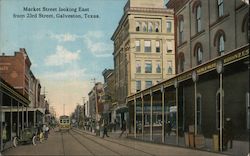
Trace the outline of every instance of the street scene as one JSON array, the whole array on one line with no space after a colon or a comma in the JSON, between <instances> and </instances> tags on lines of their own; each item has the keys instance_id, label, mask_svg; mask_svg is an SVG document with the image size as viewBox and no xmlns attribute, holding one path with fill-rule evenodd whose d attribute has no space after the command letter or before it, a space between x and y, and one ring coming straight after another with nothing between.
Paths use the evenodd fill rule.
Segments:
<instances>
[{"instance_id":1,"label":"street scene","mask_svg":"<svg viewBox=\"0 0 250 156\"><path fill-rule=\"evenodd\" d=\"M160 145L148 143L127 139L125 137L119 138L114 133L112 136L103 138L102 137L98 137L90 133L87 133L83 131L75 130L71 130L68 132L60 132L55 129L51 131L48 139L41 143L39 143L35 146L29 145L25 145L6 151L3 155L108 155L112 156L121 155L127 156L128 155L134 156L135 155L148 156L158 155L167 156L171 156L175 153L174 155L183 156L189 155L196 156L205 155L223 156L223 154L214 153L194 150L188 149L187 148L167 147L163 145Z\"/></svg>"},{"instance_id":2,"label":"street scene","mask_svg":"<svg viewBox=\"0 0 250 156\"><path fill-rule=\"evenodd\" d=\"M250 156L250 141L249 58L250 27L249 20L249 0L104 0L94 0L90 1L76 0L54 0L54 4L47 0L39 1L21 0L0 0L0 155L130 155L172 155L176 156L183 155L215 155Z\"/></svg>"}]
</instances>

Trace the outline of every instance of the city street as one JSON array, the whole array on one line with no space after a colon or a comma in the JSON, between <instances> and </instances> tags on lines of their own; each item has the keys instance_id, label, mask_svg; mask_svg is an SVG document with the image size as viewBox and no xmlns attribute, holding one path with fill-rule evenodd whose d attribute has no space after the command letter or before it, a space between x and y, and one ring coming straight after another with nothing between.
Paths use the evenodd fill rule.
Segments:
<instances>
[{"instance_id":1,"label":"city street","mask_svg":"<svg viewBox=\"0 0 250 156\"><path fill-rule=\"evenodd\" d=\"M202 151L170 146L164 145L154 144L137 141L124 138L119 138L116 136L112 136L111 133L109 138L105 137L106 138L97 137L88 133L76 131L71 130L70 132L61 132L52 130L49 135L49 139L43 142L44 143L39 143L35 146L31 145L21 145L17 147L6 150L2 155L108 155L130 155L132 156L137 155L146 156L150 155L179 156L185 156L189 155L196 156L218 156L223 154L214 153Z\"/></svg>"}]
</instances>

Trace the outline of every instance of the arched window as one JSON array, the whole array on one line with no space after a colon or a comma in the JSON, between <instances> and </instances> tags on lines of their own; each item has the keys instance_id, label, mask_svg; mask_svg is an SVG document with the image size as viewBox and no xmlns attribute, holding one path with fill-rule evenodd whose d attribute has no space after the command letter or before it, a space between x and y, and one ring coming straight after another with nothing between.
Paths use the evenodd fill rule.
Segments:
<instances>
[{"instance_id":1,"label":"arched window","mask_svg":"<svg viewBox=\"0 0 250 156\"><path fill-rule=\"evenodd\" d=\"M201 30L201 6L199 6L201 5L197 6L196 11L196 28L197 32L200 32Z\"/></svg>"},{"instance_id":2,"label":"arched window","mask_svg":"<svg viewBox=\"0 0 250 156\"><path fill-rule=\"evenodd\" d=\"M225 51L224 46L224 38L222 34L219 38L219 44L218 51L219 55L223 55L224 53L224 49Z\"/></svg>"},{"instance_id":3,"label":"arched window","mask_svg":"<svg viewBox=\"0 0 250 156\"><path fill-rule=\"evenodd\" d=\"M194 55L196 58L197 65L202 64L203 60L203 51L201 43L197 43L194 48Z\"/></svg>"},{"instance_id":4,"label":"arched window","mask_svg":"<svg viewBox=\"0 0 250 156\"><path fill-rule=\"evenodd\" d=\"M184 39L184 22L183 18L180 18L179 21L179 29L178 27L179 31L179 44L183 43Z\"/></svg>"},{"instance_id":5,"label":"arched window","mask_svg":"<svg viewBox=\"0 0 250 156\"><path fill-rule=\"evenodd\" d=\"M147 30L147 26L145 22L142 22L143 32L146 32Z\"/></svg>"},{"instance_id":6,"label":"arched window","mask_svg":"<svg viewBox=\"0 0 250 156\"><path fill-rule=\"evenodd\" d=\"M151 22L149 22L148 25L148 31L151 32L153 31L153 26Z\"/></svg>"},{"instance_id":7,"label":"arched window","mask_svg":"<svg viewBox=\"0 0 250 156\"><path fill-rule=\"evenodd\" d=\"M159 23L157 21L155 24L155 32L159 32Z\"/></svg>"},{"instance_id":8,"label":"arched window","mask_svg":"<svg viewBox=\"0 0 250 156\"><path fill-rule=\"evenodd\" d=\"M241 30L243 33L246 32L246 38L248 43L250 40L249 33L248 29L249 31L249 13L246 13L248 14L244 14L246 15L244 16L241 28Z\"/></svg>"},{"instance_id":9,"label":"arched window","mask_svg":"<svg viewBox=\"0 0 250 156\"><path fill-rule=\"evenodd\" d=\"M136 30L137 32L140 31L140 22L136 22Z\"/></svg>"},{"instance_id":10,"label":"arched window","mask_svg":"<svg viewBox=\"0 0 250 156\"><path fill-rule=\"evenodd\" d=\"M214 45L215 47L217 42L217 46L218 56L219 56L223 55L225 51L225 42L226 40L225 33L224 31L220 29L220 30L217 31L215 35L214 41Z\"/></svg>"},{"instance_id":11,"label":"arched window","mask_svg":"<svg viewBox=\"0 0 250 156\"><path fill-rule=\"evenodd\" d=\"M224 14L224 2L223 1L225 0L217 0L217 5L218 13L218 17L222 17Z\"/></svg>"}]
</instances>

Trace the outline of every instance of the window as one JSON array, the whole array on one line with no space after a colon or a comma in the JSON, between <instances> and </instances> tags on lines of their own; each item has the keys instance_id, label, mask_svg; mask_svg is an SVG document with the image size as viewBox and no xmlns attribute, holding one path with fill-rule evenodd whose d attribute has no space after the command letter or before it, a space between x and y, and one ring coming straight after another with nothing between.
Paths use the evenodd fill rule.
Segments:
<instances>
[{"instance_id":1,"label":"window","mask_svg":"<svg viewBox=\"0 0 250 156\"><path fill-rule=\"evenodd\" d=\"M197 119L197 126L198 132L200 135L201 131L201 118L202 120L201 111L201 102L202 98L201 100L201 94L198 94L197 97L196 101L197 99L197 113L196 111Z\"/></svg>"},{"instance_id":2,"label":"window","mask_svg":"<svg viewBox=\"0 0 250 156\"><path fill-rule=\"evenodd\" d=\"M140 23L138 22L136 22L136 30L137 32L140 31Z\"/></svg>"},{"instance_id":3,"label":"window","mask_svg":"<svg viewBox=\"0 0 250 156\"><path fill-rule=\"evenodd\" d=\"M136 63L136 73L141 73L141 61L137 60Z\"/></svg>"},{"instance_id":4,"label":"window","mask_svg":"<svg viewBox=\"0 0 250 156\"><path fill-rule=\"evenodd\" d=\"M145 81L145 88L148 88L152 86L152 81Z\"/></svg>"},{"instance_id":5,"label":"window","mask_svg":"<svg viewBox=\"0 0 250 156\"><path fill-rule=\"evenodd\" d=\"M148 25L148 31L151 32L153 31L153 26L151 22L149 22Z\"/></svg>"},{"instance_id":6,"label":"window","mask_svg":"<svg viewBox=\"0 0 250 156\"><path fill-rule=\"evenodd\" d=\"M138 40L135 41L136 48L136 52L140 52L140 41Z\"/></svg>"},{"instance_id":7,"label":"window","mask_svg":"<svg viewBox=\"0 0 250 156\"><path fill-rule=\"evenodd\" d=\"M179 43L180 45L183 41L184 37L184 30L183 32L184 26L184 22L182 18L179 22Z\"/></svg>"},{"instance_id":8,"label":"window","mask_svg":"<svg viewBox=\"0 0 250 156\"><path fill-rule=\"evenodd\" d=\"M224 38L222 34L219 38L219 45L218 50L219 56L224 54Z\"/></svg>"},{"instance_id":9,"label":"window","mask_svg":"<svg viewBox=\"0 0 250 156\"><path fill-rule=\"evenodd\" d=\"M160 50L160 41L156 41L156 52L158 52L159 54Z\"/></svg>"},{"instance_id":10,"label":"window","mask_svg":"<svg viewBox=\"0 0 250 156\"><path fill-rule=\"evenodd\" d=\"M217 0L218 13L218 17L220 17L224 15L224 4L223 0Z\"/></svg>"},{"instance_id":11,"label":"window","mask_svg":"<svg viewBox=\"0 0 250 156\"><path fill-rule=\"evenodd\" d=\"M144 44L144 52L151 52L151 41L145 41Z\"/></svg>"},{"instance_id":12,"label":"window","mask_svg":"<svg viewBox=\"0 0 250 156\"><path fill-rule=\"evenodd\" d=\"M161 73L161 66L160 61L157 61L156 66L156 73Z\"/></svg>"},{"instance_id":13,"label":"window","mask_svg":"<svg viewBox=\"0 0 250 156\"><path fill-rule=\"evenodd\" d=\"M146 61L145 64L145 73L152 73L152 62L150 61Z\"/></svg>"},{"instance_id":14,"label":"window","mask_svg":"<svg viewBox=\"0 0 250 156\"><path fill-rule=\"evenodd\" d=\"M169 60L167 62L167 74L172 74L173 73L172 69L173 71L172 66L172 62L173 61Z\"/></svg>"},{"instance_id":15,"label":"window","mask_svg":"<svg viewBox=\"0 0 250 156\"><path fill-rule=\"evenodd\" d=\"M173 51L173 45L172 41L167 41L167 52L170 53Z\"/></svg>"},{"instance_id":16,"label":"window","mask_svg":"<svg viewBox=\"0 0 250 156\"><path fill-rule=\"evenodd\" d=\"M136 80L136 92L140 91L141 89L141 81L140 80Z\"/></svg>"},{"instance_id":17,"label":"window","mask_svg":"<svg viewBox=\"0 0 250 156\"><path fill-rule=\"evenodd\" d=\"M166 24L167 28L167 32L170 33L172 30L172 23L169 21L168 20Z\"/></svg>"},{"instance_id":18,"label":"window","mask_svg":"<svg viewBox=\"0 0 250 156\"><path fill-rule=\"evenodd\" d=\"M202 62L203 57L203 53L201 47L198 47L197 50L197 65L201 64Z\"/></svg>"},{"instance_id":19,"label":"window","mask_svg":"<svg viewBox=\"0 0 250 156\"><path fill-rule=\"evenodd\" d=\"M196 28L197 32L200 32L201 30L201 6L198 6L196 9Z\"/></svg>"},{"instance_id":20,"label":"window","mask_svg":"<svg viewBox=\"0 0 250 156\"><path fill-rule=\"evenodd\" d=\"M142 23L143 31L144 32L146 32L147 31L147 27L145 22Z\"/></svg>"},{"instance_id":21,"label":"window","mask_svg":"<svg viewBox=\"0 0 250 156\"><path fill-rule=\"evenodd\" d=\"M159 32L159 23L157 21L155 24L155 32Z\"/></svg>"}]
</instances>

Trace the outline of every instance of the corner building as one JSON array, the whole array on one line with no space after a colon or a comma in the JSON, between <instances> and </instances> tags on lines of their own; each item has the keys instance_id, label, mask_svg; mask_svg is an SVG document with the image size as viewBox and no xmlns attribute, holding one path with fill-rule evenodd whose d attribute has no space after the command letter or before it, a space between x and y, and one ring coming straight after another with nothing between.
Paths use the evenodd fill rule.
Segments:
<instances>
[{"instance_id":1,"label":"corner building","mask_svg":"<svg viewBox=\"0 0 250 156\"><path fill-rule=\"evenodd\" d=\"M169 79L175 75L176 71L175 72L174 25L173 10L167 10L164 6L164 0L128 0L128 1L124 8L124 13L111 39L114 41L114 64L115 86L115 90L117 101L115 104L117 120L120 122L124 119L128 121L128 115L124 112L127 112L126 105L126 97L135 93L137 93L158 83L165 79Z\"/></svg>"}]
</instances>

